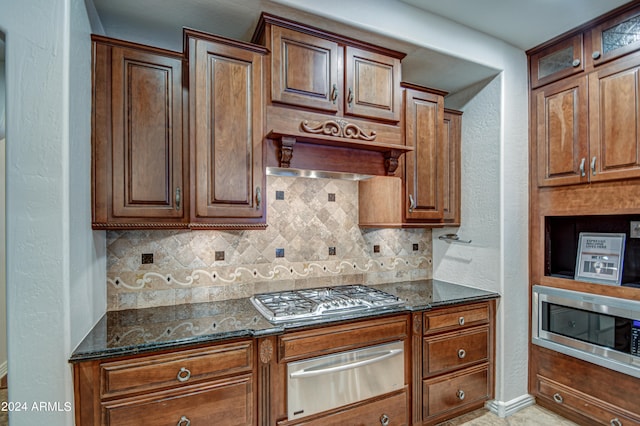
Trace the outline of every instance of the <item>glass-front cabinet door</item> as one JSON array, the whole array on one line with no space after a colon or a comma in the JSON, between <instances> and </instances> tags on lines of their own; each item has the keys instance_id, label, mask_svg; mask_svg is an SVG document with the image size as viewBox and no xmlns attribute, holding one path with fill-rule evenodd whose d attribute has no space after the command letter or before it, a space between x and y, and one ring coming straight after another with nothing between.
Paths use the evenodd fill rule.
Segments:
<instances>
[{"instance_id":1,"label":"glass-front cabinet door","mask_svg":"<svg viewBox=\"0 0 640 426\"><path fill-rule=\"evenodd\" d=\"M635 51L640 49L640 10L636 8L625 14L605 22L593 29L591 33L592 47L591 55L595 67L611 60Z\"/></svg>"},{"instance_id":2,"label":"glass-front cabinet door","mask_svg":"<svg viewBox=\"0 0 640 426\"><path fill-rule=\"evenodd\" d=\"M530 61L530 69L531 87L535 88L572 75L584 71L583 50L583 37L581 33L575 36L552 45L531 56Z\"/></svg>"}]
</instances>

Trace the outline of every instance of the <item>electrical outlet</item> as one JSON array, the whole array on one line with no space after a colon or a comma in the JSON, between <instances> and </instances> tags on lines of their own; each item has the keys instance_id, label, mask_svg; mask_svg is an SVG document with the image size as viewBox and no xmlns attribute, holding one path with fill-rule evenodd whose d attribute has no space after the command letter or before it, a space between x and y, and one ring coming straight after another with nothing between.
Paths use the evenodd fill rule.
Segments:
<instances>
[{"instance_id":1,"label":"electrical outlet","mask_svg":"<svg viewBox=\"0 0 640 426\"><path fill-rule=\"evenodd\" d=\"M630 238L640 238L640 221L631 221L630 224Z\"/></svg>"}]
</instances>

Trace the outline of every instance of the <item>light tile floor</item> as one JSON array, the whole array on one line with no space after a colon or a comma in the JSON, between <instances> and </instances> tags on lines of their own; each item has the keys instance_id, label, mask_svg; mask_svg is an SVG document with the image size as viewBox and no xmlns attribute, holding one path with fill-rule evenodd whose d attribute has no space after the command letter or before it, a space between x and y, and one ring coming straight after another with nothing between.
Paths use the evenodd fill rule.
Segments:
<instances>
[{"instance_id":1,"label":"light tile floor","mask_svg":"<svg viewBox=\"0 0 640 426\"><path fill-rule=\"evenodd\" d=\"M505 418L501 418L485 409L479 409L465 415L449 421L441 423L441 426L577 426L574 422L568 420L554 413L536 405L532 405L521 410Z\"/></svg>"}]
</instances>

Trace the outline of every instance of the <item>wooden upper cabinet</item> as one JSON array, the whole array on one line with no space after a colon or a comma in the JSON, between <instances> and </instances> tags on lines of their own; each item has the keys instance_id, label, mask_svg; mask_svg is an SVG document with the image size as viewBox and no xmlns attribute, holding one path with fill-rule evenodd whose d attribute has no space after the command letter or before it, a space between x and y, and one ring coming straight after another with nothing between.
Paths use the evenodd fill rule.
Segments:
<instances>
[{"instance_id":1,"label":"wooden upper cabinet","mask_svg":"<svg viewBox=\"0 0 640 426\"><path fill-rule=\"evenodd\" d=\"M637 7L621 15L616 16L598 25L591 30L591 50L589 53L592 58L594 66L600 65L612 60L636 51L640 49L640 8Z\"/></svg>"},{"instance_id":2,"label":"wooden upper cabinet","mask_svg":"<svg viewBox=\"0 0 640 426\"><path fill-rule=\"evenodd\" d=\"M443 134L444 118L444 99L442 94L423 91L405 87L404 92L405 124L405 143L413 147L415 151L405 154L405 219L410 220L442 220L444 213L444 167L445 155Z\"/></svg>"},{"instance_id":3,"label":"wooden upper cabinet","mask_svg":"<svg viewBox=\"0 0 640 426\"><path fill-rule=\"evenodd\" d=\"M622 61L614 62L601 68L589 75L589 99L590 153L591 181L634 178L640 177L640 55L635 55Z\"/></svg>"},{"instance_id":4,"label":"wooden upper cabinet","mask_svg":"<svg viewBox=\"0 0 640 426\"><path fill-rule=\"evenodd\" d=\"M584 71L585 67L583 43L583 34L578 34L574 36L554 44L530 56L529 62L530 66L530 75L531 87L535 88L552 82Z\"/></svg>"},{"instance_id":5,"label":"wooden upper cabinet","mask_svg":"<svg viewBox=\"0 0 640 426\"><path fill-rule=\"evenodd\" d=\"M271 51L271 67L270 72L271 102L304 108L336 117L362 118L379 122L385 125L397 125L401 115L401 94L400 90L401 62L404 54L282 18L263 13L253 38L253 42L264 43ZM321 118L304 112L299 112L313 122Z\"/></svg>"},{"instance_id":6,"label":"wooden upper cabinet","mask_svg":"<svg viewBox=\"0 0 640 426\"><path fill-rule=\"evenodd\" d=\"M532 94L532 110L535 135L537 147L536 155L537 171L537 181L539 186L549 186L573 184L588 182L589 157L587 134L587 91L586 76L579 77L557 82L539 89Z\"/></svg>"},{"instance_id":7,"label":"wooden upper cabinet","mask_svg":"<svg viewBox=\"0 0 640 426\"><path fill-rule=\"evenodd\" d=\"M345 49L345 66L346 96L344 100L346 114L367 118L387 120L393 122L398 122L400 118L401 95L399 90L400 74L400 60L398 59L348 46Z\"/></svg>"},{"instance_id":8,"label":"wooden upper cabinet","mask_svg":"<svg viewBox=\"0 0 640 426\"><path fill-rule=\"evenodd\" d=\"M445 108L444 114L443 139L444 143L443 182L443 221L449 226L459 226L461 222L461 136L462 112Z\"/></svg>"},{"instance_id":9,"label":"wooden upper cabinet","mask_svg":"<svg viewBox=\"0 0 640 426\"><path fill-rule=\"evenodd\" d=\"M265 182L262 149L263 126L262 65L265 51L262 47L185 30L189 53L190 136L192 166L191 170L192 190L191 226L216 227L219 220L222 228L226 224L255 224L264 226L265 220L264 194Z\"/></svg>"},{"instance_id":10,"label":"wooden upper cabinet","mask_svg":"<svg viewBox=\"0 0 640 426\"><path fill-rule=\"evenodd\" d=\"M273 26L272 31L272 75L271 86L272 101L288 104L318 109L331 112L337 112L342 99L342 80L339 76L338 71L342 56L337 43L281 27Z\"/></svg>"},{"instance_id":11,"label":"wooden upper cabinet","mask_svg":"<svg viewBox=\"0 0 640 426\"><path fill-rule=\"evenodd\" d=\"M180 227L185 218L184 198L188 191L184 184L186 152L183 140L182 89L182 57L176 53L94 36L93 65L93 180L93 227L97 229L127 227Z\"/></svg>"}]
</instances>

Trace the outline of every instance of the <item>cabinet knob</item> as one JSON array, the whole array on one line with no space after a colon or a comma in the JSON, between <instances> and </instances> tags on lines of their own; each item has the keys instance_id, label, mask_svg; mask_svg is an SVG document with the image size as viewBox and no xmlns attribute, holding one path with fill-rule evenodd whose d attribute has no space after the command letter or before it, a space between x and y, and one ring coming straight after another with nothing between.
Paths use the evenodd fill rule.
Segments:
<instances>
[{"instance_id":1,"label":"cabinet knob","mask_svg":"<svg viewBox=\"0 0 640 426\"><path fill-rule=\"evenodd\" d=\"M601 57L601 53L598 51L594 51L592 54L592 58L595 59L599 59Z\"/></svg>"},{"instance_id":2,"label":"cabinet knob","mask_svg":"<svg viewBox=\"0 0 640 426\"><path fill-rule=\"evenodd\" d=\"M610 425L613 426L622 426L622 422L617 418L613 418L615 419L610 420Z\"/></svg>"},{"instance_id":3,"label":"cabinet knob","mask_svg":"<svg viewBox=\"0 0 640 426\"><path fill-rule=\"evenodd\" d=\"M177 375L177 380L180 382L185 382L189 380L191 376L191 371L184 367L182 367L179 371Z\"/></svg>"},{"instance_id":4,"label":"cabinet knob","mask_svg":"<svg viewBox=\"0 0 640 426\"><path fill-rule=\"evenodd\" d=\"M554 401L559 404L562 404L563 402L563 398L559 393L555 393L553 396Z\"/></svg>"},{"instance_id":5,"label":"cabinet knob","mask_svg":"<svg viewBox=\"0 0 640 426\"><path fill-rule=\"evenodd\" d=\"M175 191L175 208L176 210L180 210L181 202L181 191L180 187L177 187Z\"/></svg>"},{"instance_id":6,"label":"cabinet knob","mask_svg":"<svg viewBox=\"0 0 640 426\"><path fill-rule=\"evenodd\" d=\"M458 390L456 394L457 398L461 401L464 400L465 396L465 392L462 390Z\"/></svg>"},{"instance_id":7,"label":"cabinet knob","mask_svg":"<svg viewBox=\"0 0 640 426\"><path fill-rule=\"evenodd\" d=\"M574 67L578 67L581 63L580 59L574 59L572 63L573 68Z\"/></svg>"},{"instance_id":8,"label":"cabinet knob","mask_svg":"<svg viewBox=\"0 0 640 426\"><path fill-rule=\"evenodd\" d=\"M352 106L353 98L353 92L352 88L349 88L348 91L348 95L347 100L349 108L350 107Z\"/></svg>"},{"instance_id":9,"label":"cabinet knob","mask_svg":"<svg viewBox=\"0 0 640 426\"><path fill-rule=\"evenodd\" d=\"M190 421L186 416L182 416L178 422L176 426L190 426Z\"/></svg>"},{"instance_id":10,"label":"cabinet knob","mask_svg":"<svg viewBox=\"0 0 640 426\"><path fill-rule=\"evenodd\" d=\"M466 351L463 349L459 349L458 352L458 358L460 359L464 359L466 355Z\"/></svg>"},{"instance_id":11,"label":"cabinet knob","mask_svg":"<svg viewBox=\"0 0 640 426\"><path fill-rule=\"evenodd\" d=\"M465 324L465 320L464 317L460 316L462 317L459 317L458 322L460 326L463 326Z\"/></svg>"},{"instance_id":12,"label":"cabinet knob","mask_svg":"<svg viewBox=\"0 0 640 426\"><path fill-rule=\"evenodd\" d=\"M580 166L579 168L581 177L585 177L585 168L586 158L583 157L581 160Z\"/></svg>"},{"instance_id":13,"label":"cabinet knob","mask_svg":"<svg viewBox=\"0 0 640 426\"><path fill-rule=\"evenodd\" d=\"M596 175L596 156L594 156L591 161L590 167L591 165L591 171L592 175Z\"/></svg>"},{"instance_id":14,"label":"cabinet knob","mask_svg":"<svg viewBox=\"0 0 640 426\"><path fill-rule=\"evenodd\" d=\"M390 419L388 415L384 414L380 417L380 422L382 426L388 426L390 422Z\"/></svg>"},{"instance_id":15,"label":"cabinet knob","mask_svg":"<svg viewBox=\"0 0 640 426\"><path fill-rule=\"evenodd\" d=\"M338 85L334 84L333 85L332 91L330 96L332 101L334 105L335 104L337 99L338 94L337 91L337 86Z\"/></svg>"}]
</instances>

